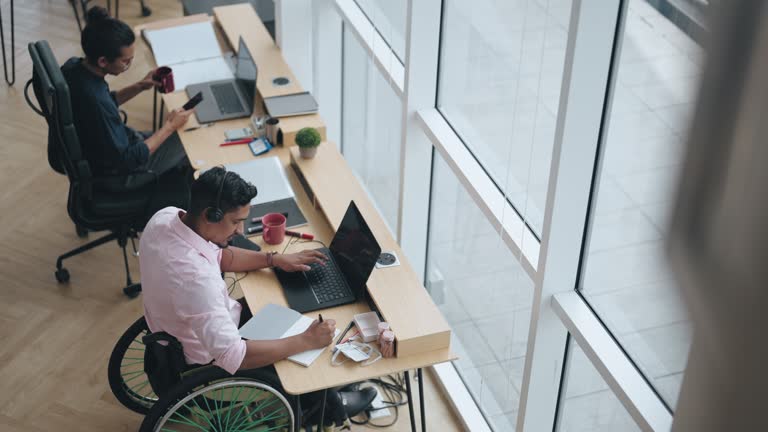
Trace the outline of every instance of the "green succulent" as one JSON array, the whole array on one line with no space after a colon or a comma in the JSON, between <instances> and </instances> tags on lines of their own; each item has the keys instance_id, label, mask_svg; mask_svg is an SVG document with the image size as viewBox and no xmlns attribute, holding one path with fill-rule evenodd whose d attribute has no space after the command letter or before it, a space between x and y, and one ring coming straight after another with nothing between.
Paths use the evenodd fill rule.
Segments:
<instances>
[{"instance_id":1,"label":"green succulent","mask_svg":"<svg viewBox=\"0 0 768 432\"><path fill-rule=\"evenodd\" d=\"M309 127L305 127L298 131L295 140L298 147L305 148L310 148L319 146L321 142L321 137L319 132L315 128Z\"/></svg>"}]
</instances>

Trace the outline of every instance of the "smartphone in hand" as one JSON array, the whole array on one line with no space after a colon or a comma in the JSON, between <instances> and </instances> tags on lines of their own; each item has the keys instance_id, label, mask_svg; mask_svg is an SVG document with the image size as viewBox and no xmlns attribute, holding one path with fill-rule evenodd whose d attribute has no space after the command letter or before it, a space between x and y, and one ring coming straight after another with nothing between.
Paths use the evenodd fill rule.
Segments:
<instances>
[{"instance_id":1,"label":"smartphone in hand","mask_svg":"<svg viewBox=\"0 0 768 432\"><path fill-rule=\"evenodd\" d=\"M199 104L203 99L203 95L202 92L199 92L196 94L184 104L182 108L185 110L189 110L193 108Z\"/></svg>"}]
</instances>

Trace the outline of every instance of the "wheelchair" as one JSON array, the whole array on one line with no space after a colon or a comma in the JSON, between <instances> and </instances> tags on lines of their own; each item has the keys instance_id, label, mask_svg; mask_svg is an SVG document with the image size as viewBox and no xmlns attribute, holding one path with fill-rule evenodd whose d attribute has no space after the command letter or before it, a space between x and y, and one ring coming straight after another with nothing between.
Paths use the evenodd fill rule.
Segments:
<instances>
[{"instance_id":1,"label":"wheelchair","mask_svg":"<svg viewBox=\"0 0 768 432\"><path fill-rule=\"evenodd\" d=\"M151 333L142 316L128 328L118 341L110 357L108 368L108 379L113 394L125 407L146 416L140 428L140 432L157 431L294 431L297 426L293 407L282 390L276 376L262 369L239 371L233 375L213 365L187 366L183 361L183 351L180 344L174 337L163 332ZM168 363L162 357L174 356L184 364L180 371L177 361Z\"/></svg>"}]
</instances>

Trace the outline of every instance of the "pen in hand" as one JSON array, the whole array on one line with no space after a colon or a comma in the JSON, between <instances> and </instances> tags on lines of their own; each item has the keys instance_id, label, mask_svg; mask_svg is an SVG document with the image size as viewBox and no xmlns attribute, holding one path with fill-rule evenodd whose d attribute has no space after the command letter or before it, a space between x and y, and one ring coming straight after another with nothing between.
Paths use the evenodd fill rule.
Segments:
<instances>
[{"instance_id":1,"label":"pen in hand","mask_svg":"<svg viewBox=\"0 0 768 432\"><path fill-rule=\"evenodd\" d=\"M323 319L322 314L319 314L319 323L323 323Z\"/></svg>"}]
</instances>

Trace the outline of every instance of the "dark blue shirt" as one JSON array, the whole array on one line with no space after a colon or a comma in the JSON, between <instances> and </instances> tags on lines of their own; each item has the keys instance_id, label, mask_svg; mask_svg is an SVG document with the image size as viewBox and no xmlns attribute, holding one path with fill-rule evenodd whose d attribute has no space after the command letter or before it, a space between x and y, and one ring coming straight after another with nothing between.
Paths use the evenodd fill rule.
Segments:
<instances>
[{"instance_id":1,"label":"dark blue shirt","mask_svg":"<svg viewBox=\"0 0 768 432\"><path fill-rule=\"evenodd\" d=\"M126 173L135 170L148 161L149 151L142 135L123 123L114 93L110 93L109 87L104 78L93 73L84 66L84 59L72 57L60 68L69 86L75 127L77 131L84 157L89 163L94 174Z\"/></svg>"}]
</instances>

